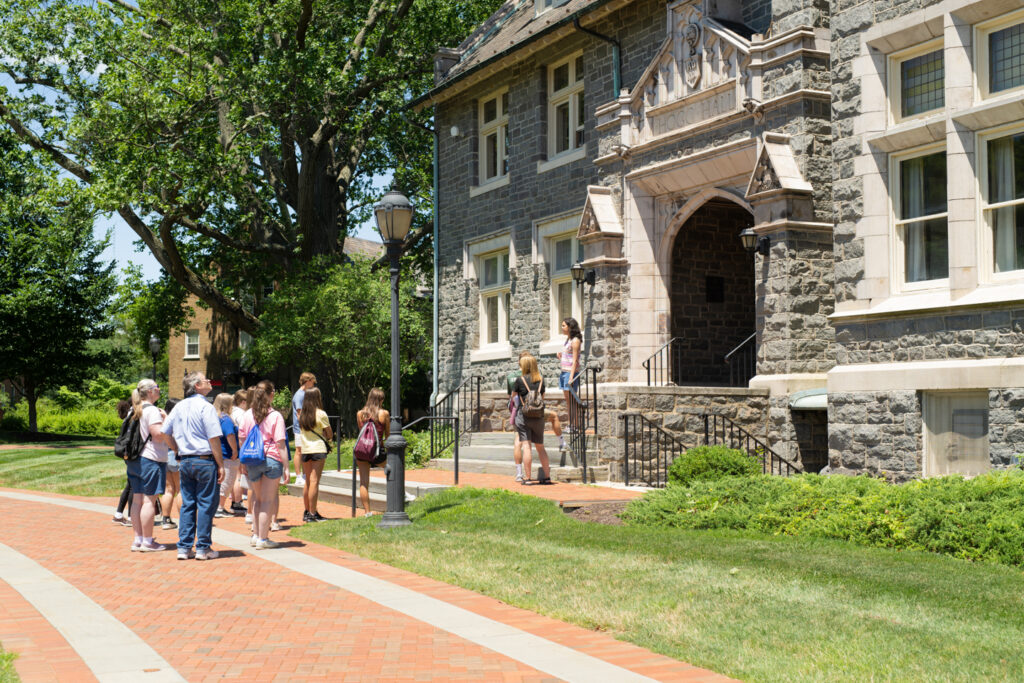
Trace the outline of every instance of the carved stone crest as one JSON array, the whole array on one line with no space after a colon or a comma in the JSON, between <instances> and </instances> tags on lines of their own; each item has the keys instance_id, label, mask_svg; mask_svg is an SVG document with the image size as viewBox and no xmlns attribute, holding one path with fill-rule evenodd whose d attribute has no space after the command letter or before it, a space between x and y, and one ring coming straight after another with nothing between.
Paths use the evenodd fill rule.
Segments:
<instances>
[{"instance_id":1,"label":"carved stone crest","mask_svg":"<svg viewBox=\"0 0 1024 683\"><path fill-rule=\"evenodd\" d=\"M752 194L773 190L780 189L781 185L772 163L766 154L761 156L757 166L754 171L751 186Z\"/></svg>"},{"instance_id":2,"label":"carved stone crest","mask_svg":"<svg viewBox=\"0 0 1024 683\"><path fill-rule=\"evenodd\" d=\"M687 24L683 31L683 37L687 47L687 54L684 60L684 77L687 84L691 89L697 88L701 78L701 62L698 52L698 47L700 36L700 27L695 21Z\"/></svg>"}]
</instances>

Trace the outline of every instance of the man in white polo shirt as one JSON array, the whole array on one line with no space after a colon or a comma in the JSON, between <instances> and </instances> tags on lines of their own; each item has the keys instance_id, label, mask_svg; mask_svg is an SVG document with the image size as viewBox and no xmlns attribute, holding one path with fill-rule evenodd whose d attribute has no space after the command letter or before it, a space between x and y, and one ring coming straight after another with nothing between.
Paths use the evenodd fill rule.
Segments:
<instances>
[{"instance_id":1,"label":"man in white polo shirt","mask_svg":"<svg viewBox=\"0 0 1024 683\"><path fill-rule=\"evenodd\" d=\"M177 454L180 464L180 485L182 500L179 524L178 560L187 560L194 541L196 560L216 559L218 552L210 548L212 540L212 524L218 501L218 483L223 479L224 473L220 441L222 434L219 418L213 406L204 399L213 387L203 373L193 372L184 376L183 385L186 398L177 404L166 420L162 431L172 437L172 448Z\"/></svg>"}]
</instances>

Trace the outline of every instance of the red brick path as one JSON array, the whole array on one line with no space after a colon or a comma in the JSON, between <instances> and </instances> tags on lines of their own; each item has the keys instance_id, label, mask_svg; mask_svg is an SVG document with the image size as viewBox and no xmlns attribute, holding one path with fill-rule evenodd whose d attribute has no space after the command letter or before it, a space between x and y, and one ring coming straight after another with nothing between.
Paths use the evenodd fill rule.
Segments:
<instances>
[{"instance_id":1,"label":"red brick path","mask_svg":"<svg viewBox=\"0 0 1024 683\"><path fill-rule=\"evenodd\" d=\"M554 680L549 674L411 617L386 609L366 598L323 583L250 554L222 548L220 558L209 563L175 561L173 549L177 531L157 531L157 540L169 546L165 553L129 553L132 530L111 524L108 517L98 513L0 497L1 541L57 574L125 624L190 681L224 679L269 680L475 680L532 681ZM353 570L370 574L659 680L723 680L719 676L604 635L528 612L468 591L323 546L309 545L286 535L289 521L301 519L301 499L282 496L281 517L286 530L273 535L286 547ZM91 681L92 675L61 635L9 586L0 581L0 640L5 648L20 654L15 666L25 681ZM215 520L219 528L246 534L242 518ZM321 513L329 517L348 517L348 508L321 503Z\"/></svg>"}]
</instances>

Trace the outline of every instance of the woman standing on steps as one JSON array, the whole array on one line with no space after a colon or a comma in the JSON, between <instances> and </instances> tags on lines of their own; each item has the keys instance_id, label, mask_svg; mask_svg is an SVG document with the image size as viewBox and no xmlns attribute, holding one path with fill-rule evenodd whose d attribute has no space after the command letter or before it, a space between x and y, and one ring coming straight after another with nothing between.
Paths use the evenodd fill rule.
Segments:
<instances>
[{"instance_id":1,"label":"woman standing on steps","mask_svg":"<svg viewBox=\"0 0 1024 683\"><path fill-rule=\"evenodd\" d=\"M531 391L534 395L546 393L543 378L538 369L536 358L530 355L520 357L521 376L514 383L514 392L519 396L519 408L516 413L515 424L519 439L525 473L525 477L522 483L528 485L535 483L542 484L550 483L550 466L548 456L543 443L544 435L544 416L543 405L540 406L540 414L527 414L532 412L530 397ZM531 443L536 448L541 464L540 475L536 481L532 481L532 466Z\"/></svg>"},{"instance_id":2,"label":"woman standing on steps","mask_svg":"<svg viewBox=\"0 0 1024 683\"><path fill-rule=\"evenodd\" d=\"M580 356L582 344L582 336L578 322L572 316L563 320L561 324L561 332L566 335L566 340L563 346L563 350L558 353L561 371L559 381L559 388L563 390L566 403L569 425L567 431L573 431L579 427L573 423L573 414L571 393L578 394L580 382L579 378L580 370Z\"/></svg>"},{"instance_id":3,"label":"woman standing on steps","mask_svg":"<svg viewBox=\"0 0 1024 683\"><path fill-rule=\"evenodd\" d=\"M364 423L371 421L376 432L379 446L377 457L371 460L357 459L356 463L358 467L359 474L360 496L365 515L372 515L368 490L370 471L371 466L382 464L386 458L384 442L390 434L389 413L381 407L384 399L384 391L379 388L373 388L369 392L365 406L356 414L358 427L361 432Z\"/></svg>"}]
</instances>

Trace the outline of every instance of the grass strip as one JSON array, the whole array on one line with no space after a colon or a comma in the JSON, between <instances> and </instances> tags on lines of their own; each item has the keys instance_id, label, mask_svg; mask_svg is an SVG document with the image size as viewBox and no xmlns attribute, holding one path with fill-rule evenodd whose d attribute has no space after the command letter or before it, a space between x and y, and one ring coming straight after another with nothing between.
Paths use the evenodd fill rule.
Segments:
<instances>
[{"instance_id":1,"label":"grass strip","mask_svg":"<svg viewBox=\"0 0 1024 683\"><path fill-rule=\"evenodd\" d=\"M0 683L20 683L21 680L13 664L17 658L17 654L12 652L7 651L0 645Z\"/></svg>"},{"instance_id":2,"label":"grass strip","mask_svg":"<svg viewBox=\"0 0 1024 683\"><path fill-rule=\"evenodd\" d=\"M0 450L0 486L46 491L70 495L111 497L119 494L124 485L125 475L125 464L112 455L112 441L102 442L89 441L84 443L76 442L46 443L43 448L7 449Z\"/></svg>"},{"instance_id":3,"label":"grass strip","mask_svg":"<svg viewBox=\"0 0 1024 683\"><path fill-rule=\"evenodd\" d=\"M746 532L613 527L579 522L563 515L554 503L504 491L468 489L450 489L415 502L408 510L415 524L403 529L378 530L373 519L341 520L299 527L291 534L489 595L511 604L613 635L651 650L738 678L767 681L1024 679L1024 659L1018 654L1024 633L1024 574L1014 568L975 564L930 554L858 547L838 541L773 538Z\"/></svg>"}]
</instances>

